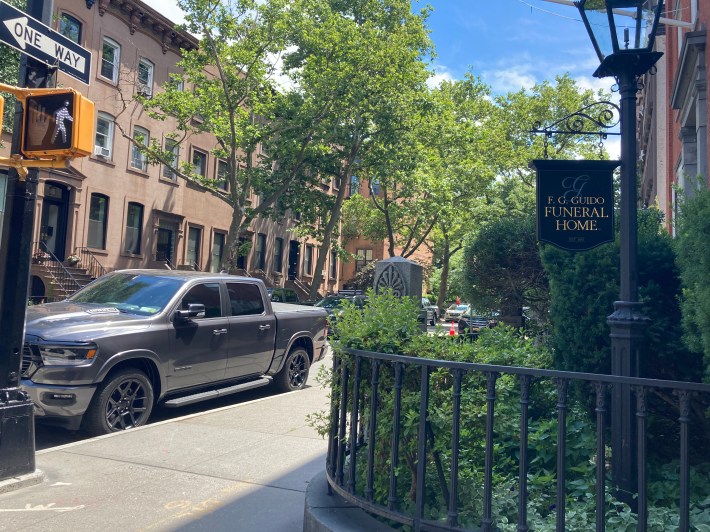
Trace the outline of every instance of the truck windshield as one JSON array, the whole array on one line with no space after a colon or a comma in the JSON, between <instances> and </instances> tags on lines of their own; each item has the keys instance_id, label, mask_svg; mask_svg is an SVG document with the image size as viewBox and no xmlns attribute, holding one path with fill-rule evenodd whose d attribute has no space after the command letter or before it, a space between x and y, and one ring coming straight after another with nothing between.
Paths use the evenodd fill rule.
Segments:
<instances>
[{"instance_id":1,"label":"truck windshield","mask_svg":"<svg viewBox=\"0 0 710 532\"><path fill-rule=\"evenodd\" d=\"M71 302L95 304L116 308L121 311L144 315L151 315L161 312L183 284L182 280L164 277L125 273L118 273L108 275L98 279L69 298Z\"/></svg>"}]
</instances>

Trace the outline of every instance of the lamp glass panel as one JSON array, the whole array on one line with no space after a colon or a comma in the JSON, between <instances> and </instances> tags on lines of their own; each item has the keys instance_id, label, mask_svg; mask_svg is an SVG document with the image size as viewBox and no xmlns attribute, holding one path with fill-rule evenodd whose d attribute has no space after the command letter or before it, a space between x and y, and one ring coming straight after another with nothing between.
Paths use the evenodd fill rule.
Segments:
<instances>
[{"instance_id":1,"label":"lamp glass panel","mask_svg":"<svg viewBox=\"0 0 710 532\"><path fill-rule=\"evenodd\" d=\"M625 50L641 50L649 48L651 32L659 0L588 0L584 5L584 10L595 38L603 55L606 56L612 53ZM610 28L607 7L611 8L614 28Z\"/></svg>"}]
</instances>

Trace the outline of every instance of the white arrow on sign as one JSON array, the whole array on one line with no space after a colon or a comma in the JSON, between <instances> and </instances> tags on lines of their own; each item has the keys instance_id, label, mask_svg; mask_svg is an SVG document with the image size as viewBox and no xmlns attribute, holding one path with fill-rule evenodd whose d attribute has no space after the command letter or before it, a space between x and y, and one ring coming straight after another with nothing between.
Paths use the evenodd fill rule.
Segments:
<instances>
[{"instance_id":1,"label":"white arrow on sign","mask_svg":"<svg viewBox=\"0 0 710 532\"><path fill-rule=\"evenodd\" d=\"M24 51L27 45L36 49L81 72L85 71L85 58L69 49L47 36L32 28L28 24L28 17L21 17L19 18L3 21L10 32L17 41L19 45Z\"/></svg>"}]
</instances>

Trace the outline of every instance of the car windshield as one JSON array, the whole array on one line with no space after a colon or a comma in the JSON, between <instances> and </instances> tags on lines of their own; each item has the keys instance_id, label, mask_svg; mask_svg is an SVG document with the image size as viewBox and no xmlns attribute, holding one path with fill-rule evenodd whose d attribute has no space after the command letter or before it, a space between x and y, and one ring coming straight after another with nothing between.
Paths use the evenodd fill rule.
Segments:
<instances>
[{"instance_id":1,"label":"car windshield","mask_svg":"<svg viewBox=\"0 0 710 532\"><path fill-rule=\"evenodd\" d=\"M453 309L464 312L462 311L467 311L469 310L469 306L467 305L458 305Z\"/></svg>"},{"instance_id":2,"label":"car windshield","mask_svg":"<svg viewBox=\"0 0 710 532\"><path fill-rule=\"evenodd\" d=\"M334 296L329 296L315 303L314 306L328 309L329 308L334 308L340 306L342 302L347 300L346 298Z\"/></svg>"},{"instance_id":3,"label":"car windshield","mask_svg":"<svg viewBox=\"0 0 710 532\"><path fill-rule=\"evenodd\" d=\"M183 284L182 280L158 276L150 276L128 273L115 273L100 278L95 281L69 298L71 302L93 304L116 308L120 311L143 315L153 315L161 312Z\"/></svg>"}]
</instances>

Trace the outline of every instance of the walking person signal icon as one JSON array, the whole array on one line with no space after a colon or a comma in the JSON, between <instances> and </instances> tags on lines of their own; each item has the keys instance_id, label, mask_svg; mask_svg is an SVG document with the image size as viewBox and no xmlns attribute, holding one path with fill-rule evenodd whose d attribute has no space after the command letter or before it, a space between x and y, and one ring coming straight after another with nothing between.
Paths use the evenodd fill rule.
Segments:
<instances>
[{"instance_id":1,"label":"walking person signal icon","mask_svg":"<svg viewBox=\"0 0 710 532\"><path fill-rule=\"evenodd\" d=\"M57 156L70 157L87 155L91 153L94 131L94 103L72 89L34 89L24 98L24 110L22 144L22 153L28 157L48 157Z\"/></svg>"}]
</instances>

